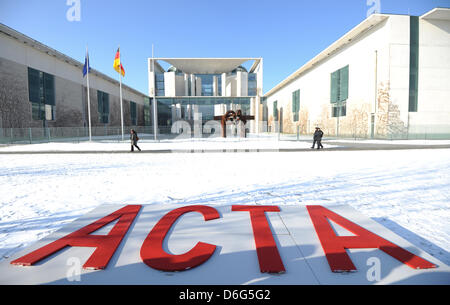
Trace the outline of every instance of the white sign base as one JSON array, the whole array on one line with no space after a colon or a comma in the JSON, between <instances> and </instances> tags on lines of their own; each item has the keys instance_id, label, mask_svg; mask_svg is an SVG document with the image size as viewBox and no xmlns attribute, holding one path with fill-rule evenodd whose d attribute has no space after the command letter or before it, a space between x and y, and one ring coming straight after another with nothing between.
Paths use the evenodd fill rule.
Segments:
<instances>
[{"instance_id":1,"label":"white sign base","mask_svg":"<svg viewBox=\"0 0 450 305\"><path fill-rule=\"evenodd\" d=\"M216 246L214 253L203 263L191 269L176 272L156 270L145 264L140 255L141 247L149 233L162 217L171 211L183 207L179 205L143 205L105 269L99 270L88 270L81 268L96 248L78 247L67 247L30 266L18 266L10 263L50 243L84 227L124 207L115 205L103 205L77 220L0 263L0 284L140 284L163 285L237 285L246 284L269 285L336 284L450 284L450 271L449 267L373 220L361 214L349 206L338 205L324 206L329 210L423 259L434 264L436 268L416 270L378 249L346 249L347 253L357 270L353 272L332 272L328 261L313 223L306 207L293 205L279 206L280 212L266 212L265 214L280 256L285 269L285 273L261 273L250 214L243 211L232 211L232 206L210 206L219 212L220 218L205 221L202 214L195 212L186 213L179 217L169 231L164 240L163 248L166 253L178 255L188 252L199 242L211 244ZM337 236L352 236L351 232L330 221ZM92 234L106 236L118 221L116 220Z\"/></svg>"}]
</instances>

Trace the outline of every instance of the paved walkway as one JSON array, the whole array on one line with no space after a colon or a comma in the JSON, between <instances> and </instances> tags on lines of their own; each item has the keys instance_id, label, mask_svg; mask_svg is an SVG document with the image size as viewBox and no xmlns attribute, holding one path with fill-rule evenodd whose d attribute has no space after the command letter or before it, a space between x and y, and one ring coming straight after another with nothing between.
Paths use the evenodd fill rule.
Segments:
<instances>
[{"instance_id":1,"label":"paved walkway","mask_svg":"<svg viewBox=\"0 0 450 305\"><path fill-rule=\"evenodd\" d=\"M349 143L332 140L323 140L324 149L319 151L352 151L375 150L400 150L423 149L450 149L450 144L430 144L426 145L420 144L400 144L378 143L350 142ZM317 152L317 149L303 148L284 148L240 149L206 149L201 148L197 149L158 149L138 151L132 152L135 154L188 153L225 153L248 152ZM20 151L0 151L0 155L23 154L27 155L40 154L115 154L132 153L127 150L74 150L72 151L64 150ZM312 141L299 141L309 143ZM333 146L327 148L327 145Z\"/></svg>"}]
</instances>

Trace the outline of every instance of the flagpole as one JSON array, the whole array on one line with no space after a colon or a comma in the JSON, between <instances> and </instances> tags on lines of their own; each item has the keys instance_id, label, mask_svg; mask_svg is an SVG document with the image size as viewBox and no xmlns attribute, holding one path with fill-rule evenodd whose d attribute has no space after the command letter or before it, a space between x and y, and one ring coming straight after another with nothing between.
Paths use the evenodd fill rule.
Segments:
<instances>
[{"instance_id":1,"label":"flagpole","mask_svg":"<svg viewBox=\"0 0 450 305\"><path fill-rule=\"evenodd\" d=\"M122 93L122 72L121 68L122 66L121 62L120 45L119 46L119 64L120 62L119 68L120 90L120 99L121 117L121 126L122 138L122 142L124 139L124 135L123 110Z\"/></svg>"},{"instance_id":2,"label":"flagpole","mask_svg":"<svg viewBox=\"0 0 450 305\"><path fill-rule=\"evenodd\" d=\"M86 69L87 73L87 91L88 109L88 117L89 135L89 139L90 143L92 141L91 124L91 120L90 101L90 95L89 76L89 68L90 66L88 52L88 47L86 47L87 65Z\"/></svg>"},{"instance_id":3,"label":"flagpole","mask_svg":"<svg viewBox=\"0 0 450 305\"><path fill-rule=\"evenodd\" d=\"M153 120L154 138L155 142L157 139L157 130L158 126L157 117L157 107L156 94L155 81L156 73L155 75L154 60L154 47L152 43L152 62L153 82Z\"/></svg>"}]
</instances>

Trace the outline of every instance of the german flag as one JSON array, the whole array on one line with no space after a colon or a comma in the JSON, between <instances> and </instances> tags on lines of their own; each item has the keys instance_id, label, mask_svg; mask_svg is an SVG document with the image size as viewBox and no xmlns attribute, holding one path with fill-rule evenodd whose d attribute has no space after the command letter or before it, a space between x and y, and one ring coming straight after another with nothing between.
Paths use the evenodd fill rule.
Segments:
<instances>
[{"instance_id":1,"label":"german flag","mask_svg":"<svg viewBox=\"0 0 450 305\"><path fill-rule=\"evenodd\" d=\"M115 70L123 76L125 76L125 72L120 60L120 49L119 47L116 53L113 66Z\"/></svg>"}]
</instances>

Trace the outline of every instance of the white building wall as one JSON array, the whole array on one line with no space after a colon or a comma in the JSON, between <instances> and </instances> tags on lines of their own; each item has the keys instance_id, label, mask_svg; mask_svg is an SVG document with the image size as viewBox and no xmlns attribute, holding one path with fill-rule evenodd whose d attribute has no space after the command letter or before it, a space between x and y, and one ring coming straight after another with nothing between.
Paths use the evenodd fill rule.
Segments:
<instances>
[{"instance_id":1,"label":"white building wall","mask_svg":"<svg viewBox=\"0 0 450 305\"><path fill-rule=\"evenodd\" d=\"M236 74L236 96L248 96L248 73L246 72L238 71Z\"/></svg>"},{"instance_id":2,"label":"white building wall","mask_svg":"<svg viewBox=\"0 0 450 305\"><path fill-rule=\"evenodd\" d=\"M389 79L389 44L385 38L389 32L389 26L385 21L358 38L353 40L351 44L338 51L298 78L267 98L268 105L269 125L273 120L273 102L278 100L278 109L283 108L283 119L292 121L292 93L300 88L300 112L307 113L307 119L301 120L288 128L287 123L283 122L283 132L296 133L296 125L301 124L307 133L311 133L316 125L326 125L321 127L326 129L327 134L334 134L336 130L337 119L331 117L330 90L330 78L332 72L349 65L349 98L347 102L347 115L352 108L359 108L366 107L370 113L375 107L376 93L375 74L377 70L378 85L385 84ZM378 68L376 68L375 50L378 55ZM272 130L276 129L272 125Z\"/></svg>"},{"instance_id":3,"label":"white building wall","mask_svg":"<svg viewBox=\"0 0 450 305\"><path fill-rule=\"evenodd\" d=\"M410 133L450 133L450 33L450 20L440 20L420 19L419 32L419 80L418 103L418 112L414 113L410 113Z\"/></svg>"},{"instance_id":4,"label":"white building wall","mask_svg":"<svg viewBox=\"0 0 450 305\"><path fill-rule=\"evenodd\" d=\"M233 75L227 75L226 80L226 96L237 96L237 75L235 74Z\"/></svg>"},{"instance_id":5,"label":"white building wall","mask_svg":"<svg viewBox=\"0 0 450 305\"><path fill-rule=\"evenodd\" d=\"M283 132L295 132L298 124L306 133L311 133L316 125L321 125L328 135L336 135L338 119L331 118L330 91L330 74L349 64L349 97L347 101L347 116L339 118L340 135L371 136L371 113L375 116L374 136L384 137L414 135L429 136L440 134L450 134L450 61L450 20L419 19L419 67L418 112L409 112L410 39L410 16L390 15L387 20L380 23L325 59L293 81L267 97L270 124L273 120L273 102L278 100L278 109L283 108ZM292 122L292 92L300 88L300 122ZM358 134L353 125L368 125L364 134ZM358 110L362 115L357 117ZM329 117L324 119L324 113Z\"/></svg>"},{"instance_id":6,"label":"white building wall","mask_svg":"<svg viewBox=\"0 0 450 305\"><path fill-rule=\"evenodd\" d=\"M175 72L165 72L164 75L164 92L166 97L175 97L176 95L176 81Z\"/></svg>"},{"instance_id":7,"label":"white building wall","mask_svg":"<svg viewBox=\"0 0 450 305\"><path fill-rule=\"evenodd\" d=\"M221 90L222 88L221 96L227 96L227 89L226 91L227 85L227 75L226 73L222 73L221 78Z\"/></svg>"},{"instance_id":8,"label":"white building wall","mask_svg":"<svg viewBox=\"0 0 450 305\"><path fill-rule=\"evenodd\" d=\"M409 104L409 85L410 45L410 16L391 16L388 20L389 33L387 37L389 45L389 71L390 91L390 97L393 104L398 105L401 119L407 127Z\"/></svg>"}]
</instances>

